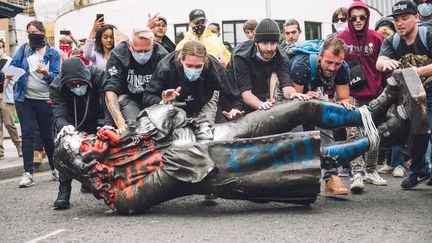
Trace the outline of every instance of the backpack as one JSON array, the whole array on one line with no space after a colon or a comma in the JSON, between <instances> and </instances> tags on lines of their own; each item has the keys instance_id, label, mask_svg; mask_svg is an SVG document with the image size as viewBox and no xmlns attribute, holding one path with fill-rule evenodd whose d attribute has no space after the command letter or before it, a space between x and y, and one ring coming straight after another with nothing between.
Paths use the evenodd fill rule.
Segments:
<instances>
[{"instance_id":1,"label":"backpack","mask_svg":"<svg viewBox=\"0 0 432 243\"><path fill-rule=\"evenodd\" d=\"M422 43L429 53L431 51L428 44L427 39L427 32L428 28L426 27L419 27L419 35ZM400 42L400 35L396 33L393 36L392 42L392 46L394 50L396 50Z\"/></svg>"},{"instance_id":2,"label":"backpack","mask_svg":"<svg viewBox=\"0 0 432 243\"><path fill-rule=\"evenodd\" d=\"M315 40L299 41L295 44L291 44L286 45L283 49L289 57L290 60L288 65L291 72L292 63L291 61L293 57L299 54L305 54L309 55L310 71L311 69L310 75L310 79L307 85L309 91L311 89L311 81L316 79L317 75L316 64L318 56L322 49L323 43L324 45L324 40L316 39ZM276 100L280 101L284 99L283 96L282 91L277 83L276 87L275 96Z\"/></svg>"},{"instance_id":3,"label":"backpack","mask_svg":"<svg viewBox=\"0 0 432 243\"><path fill-rule=\"evenodd\" d=\"M308 54L309 56L309 60L311 71L310 81L315 80L317 76L316 63L317 58L319 53L321 52L324 42L324 40L316 39L314 40L300 41L296 43L292 46L286 49L286 51L290 59L296 55L301 54ZM291 71L291 61L289 67ZM310 86L310 83L307 85Z\"/></svg>"}]
</instances>

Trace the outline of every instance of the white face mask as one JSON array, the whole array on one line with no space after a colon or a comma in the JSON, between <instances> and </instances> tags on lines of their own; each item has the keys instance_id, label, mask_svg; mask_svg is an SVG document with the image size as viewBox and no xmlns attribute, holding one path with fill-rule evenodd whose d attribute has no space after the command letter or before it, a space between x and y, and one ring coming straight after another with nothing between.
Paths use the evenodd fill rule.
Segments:
<instances>
[{"instance_id":1,"label":"white face mask","mask_svg":"<svg viewBox=\"0 0 432 243\"><path fill-rule=\"evenodd\" d=\"M348 28L348 24L347 22L343 22L339 20L338 22L333 24L334 27L338 33L342 32Z\"/></svg>"}]
</instances>

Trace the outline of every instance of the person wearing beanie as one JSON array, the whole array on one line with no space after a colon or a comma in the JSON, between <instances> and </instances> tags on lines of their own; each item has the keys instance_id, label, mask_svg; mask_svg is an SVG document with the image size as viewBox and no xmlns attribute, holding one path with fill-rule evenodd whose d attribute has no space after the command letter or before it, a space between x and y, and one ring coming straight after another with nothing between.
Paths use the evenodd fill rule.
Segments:
<instances>
[{"instance_id":1,"label":"person wearing beanie","mask_svg":"<svg viewBox=\"0 0 432 243\"><path fill-rule=\"evenodd\" d=\"M393 18L389 17L383 17L375 23L375 31L379 32L384 35L385 39L386 38L393 35L396 31Z\"/></svg>"},{"instance_id":2,"label":"person wearing beanie","mask_svg":"<svg viewBox=\"0 0 432 243\"><path fill-rule=\"evenodd\" d=\"M245 111L250 112L257 110L263 110L270 109L273 104L271 101L274 97L271 97L270 80L272 73L276 73L279 80L279 88L282 89L284 97L290 99L300 96L301 98L302 94L297 94L291 84L288 65L288 58L286 54L281 51L278 45L280 35L280 31L276 21L269 19L264 19L256 26L254 39L239 44L233 51L231 60L228 68L233 79L238 86L239 91L245 104Z\"/></svg>"},{"instance_id":3,"label":"person wearing beanie","mask_svg":"<svg viewBox=\"0 0 432 243\"><path fill-rule=\"evenodd\" d=\"M392 14L390 15L395 21L396 33L392 36L384 40L376 65L376 68L380 71L391 71L404 65L404 67L410 67L416 64L404 64L400 61L413 60L422 60L423 63L432 63L432 31L430 27L418 27L417 23L419 19L417 5L411 1L399 1L392 6ZM401 184L402 189L411 189L426 181L431 177L428 171L428 167L425 161L425 153L421 154L412 154L412 162L410 168L412 172ZM415 70L422 81L425 82L432 76L432 64L422 66L414 66ZM432 86L427 84L424 88L426 92L427 107L432 107ZM427 114L430 120L432 120L432 112L429 108ZM430 128L432 128L432 123L429 123Z\"/></svg>"}]
</instances>

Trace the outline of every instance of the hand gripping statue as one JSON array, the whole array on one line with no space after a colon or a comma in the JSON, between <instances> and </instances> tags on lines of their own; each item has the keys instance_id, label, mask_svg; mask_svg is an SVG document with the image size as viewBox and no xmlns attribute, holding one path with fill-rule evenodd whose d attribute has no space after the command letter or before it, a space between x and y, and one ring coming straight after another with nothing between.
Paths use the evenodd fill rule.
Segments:
<instances>
[{"instance_id":1,"label":"hand gripping statue","mask_svg":"<svg viewBox=\"0 0 432 243\"><path fill-rule=\"evenodd\" d=\"M69 176L80 181L91 189L95 197L103 200L111 208L122 214L134 214L144 212L153 205L178 197L194 194L213 194L219 198L248 200L258 202L276 201L308 205L314 202L320 191L320 169L338 165L351 160L371 149L398 144L409 154L424 153L430 134L427 122L425 92L417 75L413 69L404 69L395 71L384 92L367 106L360 109L348 110L339 105L317 101L291 101L277 105L270 110L256 111L232 122L210 126L208 122L188 118L182 109L169 105L156 105L143 110L127 133L118 134L113 128L101 128L95 136L79 133L64 136L57 141L55 152L56 168ZM309 124L328 129L339 127L359 126L367 127L365 137L332 144L320 149L319 132L286 133L299 124ZM396 106L395 112L386 114L392 105Z\"/></svg>"}]
</instances>

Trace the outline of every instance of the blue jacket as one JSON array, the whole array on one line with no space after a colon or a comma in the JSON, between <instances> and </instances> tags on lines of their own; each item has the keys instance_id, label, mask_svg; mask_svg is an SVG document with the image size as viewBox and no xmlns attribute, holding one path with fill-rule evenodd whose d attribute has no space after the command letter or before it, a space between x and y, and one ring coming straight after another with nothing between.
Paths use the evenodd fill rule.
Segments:
<instances>
[{"instance_id":1,"label":"blue jacket","mask_svg":"<svg viewBox=\"0 0 432 243\"><path fill-rule=\"evenodd\" d=\"M10 65L23 69L27 72L19 78L15 85L14 92L14 96L15 102L24 102L28 79L29 73L29 65L27 61L27 58L35 53L35 50L25 46L29 44L24 44L20 46L20 47L14 57ZM50 80L43 80L49 85L58 75L60 71L60 55L58 51L47 44L45 53L44 58L44 63L50 63L49 68L50 76Z\"/></svg>"}]
</instances>

